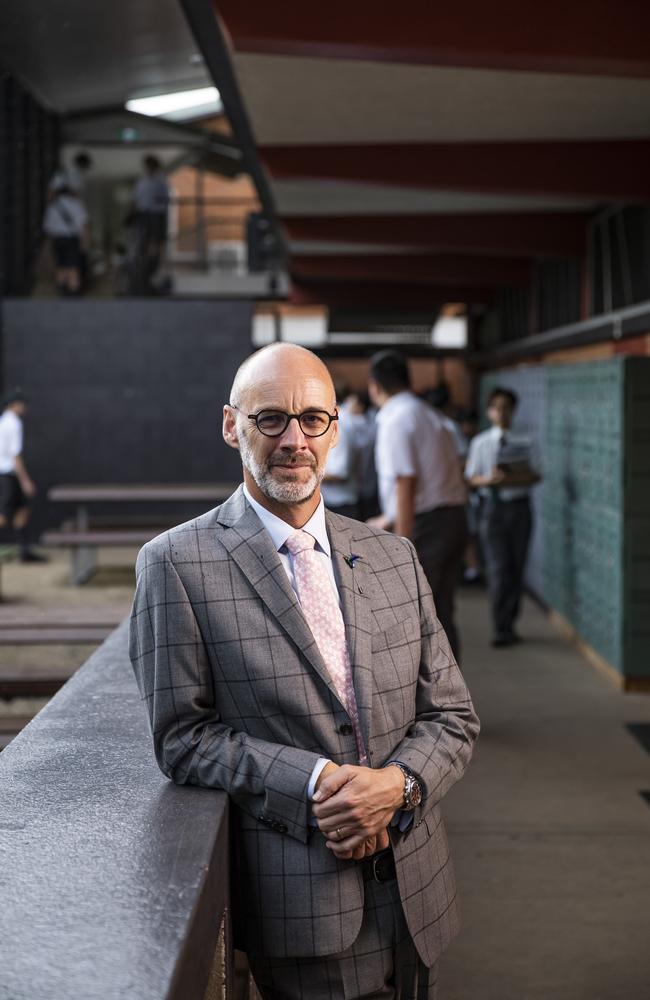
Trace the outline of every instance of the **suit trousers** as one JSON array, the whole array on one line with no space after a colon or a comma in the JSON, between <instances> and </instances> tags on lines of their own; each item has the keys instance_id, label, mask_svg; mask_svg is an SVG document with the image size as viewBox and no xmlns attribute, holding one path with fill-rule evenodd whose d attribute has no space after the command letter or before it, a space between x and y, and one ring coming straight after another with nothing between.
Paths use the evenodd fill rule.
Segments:
<instances>
[{"instance_id":1,"label":"suit trousers","mask_svg":"<svg viewBox=\"0 0 650 1000\"><path fill-rule=\"evenodd\" d=\"M460 579L464 554L468 536L466 510L464 505L442 506L416 516L412 539L419 559L431 588L438 617L445 631L455 657L459 661L460 645L454 615L455 592Z\"/></svg>"},{"instance_id":2,"label":"suit trousers","mask_svg":"<svg viewBox=\"0 0 650 1000\"><path fill-rule=\"evenodd\" d=\"M271 958L250 954L248 958L255 983L263 1000L377 1000L436 1000L437 964L428 969L420 959L407 929L396 880L384 883L369 881L365 884L364 915L359 935L351 947L339 954L309 958Z\"/></svg>"},{"instance_id":3,"label":"suit trousers","mask_svg":"<svg viewBox=\"0 0 650 1000\"><path fill-rule=\"evenodd\" d=\"M497 497L483 499L480 518L480 536L485 561L487 578L491 602L495 638L507 638L511 636L519 613L527 553L532 529L532 515L528 497L505 501Z\"/></svg>"}]
</instances>

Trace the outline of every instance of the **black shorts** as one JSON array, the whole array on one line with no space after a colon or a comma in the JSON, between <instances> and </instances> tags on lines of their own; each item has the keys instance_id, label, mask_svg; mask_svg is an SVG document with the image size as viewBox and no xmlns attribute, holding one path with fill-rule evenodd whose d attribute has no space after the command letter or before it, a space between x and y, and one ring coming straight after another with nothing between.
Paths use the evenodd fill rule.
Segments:
<instances>
[{"instance_id":1,"label":"black shorts","mask_svg":"<svg viewBox=\"0 0 650 1000\"><path fill-rule=\"evenodd\" d=\"M167 238L167 214L156 212L139 212L136 217L141 230L143 240L148 244L164 244Z\"/></svg>"},{"instance_id":2,"label":"black shorts","mask_svg":"<svg viewBox=\"0 0 650 1000\"><path fill-rule=\"evenodd\" d=\"M64 237L52 237L52 248L56 266L60 268L76 268L80 267L81 261L81 251L80 240L78 236L66 236Z\"/></svg>"},{"instance_id":3,"label":"black shorts","mask_svg":"<svg viewBox=\"0 0 650 1000\"><path fill-rule=\"evenodd\" d=\"M14 473L9 473L5 474L0 474L0 515L10 521L18 510L29 507L29 500L23 491L18 479Z\"/></svg>"}]
</instances>

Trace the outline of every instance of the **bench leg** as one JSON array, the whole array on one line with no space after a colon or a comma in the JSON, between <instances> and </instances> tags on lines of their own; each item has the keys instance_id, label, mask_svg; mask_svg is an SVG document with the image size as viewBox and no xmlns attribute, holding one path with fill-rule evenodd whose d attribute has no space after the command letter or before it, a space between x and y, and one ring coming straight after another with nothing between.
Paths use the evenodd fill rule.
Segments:
<instances>
[{"instance_id":1,"label":"bench leg","mask_svg":"<svg viewBox=\"0 0 650 1000\"><path fill-rule=\"evenodd\" d=\"M85 532L89 530L89 516L87 507L83 505L79 505L76 514L76 527L79 532Z\"/></svg>"},{"instance_id":2,"label":"bench leg","mask_svg":"<svg viewBox=\"0 0 650 1000\"><path fill-rule=\"evenodd\" d=\"M88 546L75 546L72 551L72 577L74 585L81 585L88 581L94 574L96 570L96 549Z\"/></svg>"}]
</instances>

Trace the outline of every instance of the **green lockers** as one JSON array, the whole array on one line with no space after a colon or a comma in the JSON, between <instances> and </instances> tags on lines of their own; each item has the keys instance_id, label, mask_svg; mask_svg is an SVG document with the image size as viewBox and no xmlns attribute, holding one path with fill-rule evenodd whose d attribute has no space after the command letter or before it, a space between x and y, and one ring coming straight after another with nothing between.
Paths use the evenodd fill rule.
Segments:
<instances>
[{"instance_id":1,"label":"green lockers","mask_svg":"<svg viewBox=\"0 0 650 1000\"><path fill-rule=\"evenodd\" d=\"M568 620L585 642L626 678L650 678L650 357L617 356L607 360L571 365L538 365L545 382L544 427L539 429L543 453L544 487L537 515L541 517L541 566L537 566L537 578L542 580L542 598ZM485 388L499 379L494 372L485 378Z\"/></svg>"}]
</instances>

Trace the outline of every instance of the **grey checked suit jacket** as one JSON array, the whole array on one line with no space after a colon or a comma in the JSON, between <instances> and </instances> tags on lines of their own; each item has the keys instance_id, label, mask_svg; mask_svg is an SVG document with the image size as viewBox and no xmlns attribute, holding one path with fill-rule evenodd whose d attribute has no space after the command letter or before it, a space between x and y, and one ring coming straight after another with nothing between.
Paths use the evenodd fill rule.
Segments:
<instances>
[{"instance_id":1,"label":"grey checked suit jacket","mask_svg":"<svg viewBox=\"0 0 650 1000\"><path fill-rule=\"evenodd\" d=\"M319 755L342 763L358 763L352 729L274 546L241 488L223 505L150 541L142 550L137 561L137 587L131 623L131 660L149 713L158 765L173 781L226 790L233 804L233 889L236 941L246 951L273 956L311 956L338 953L353 944L362 921L364 883L357 863L337 860L324 844L324 837L309 824L308 781ZM397 757L421 777L425 796L407 833L391 831L399 888L409 929L422 960L431 966L458 927L455 880L438 803L467 766L479 725L469 695L435 613L431 593L411 544L404 539L327 512L327 526L346 627L361 723L373 768ZM344 559L352 554L359 556L352 569Z\"/></svg>"}]
</instances>

